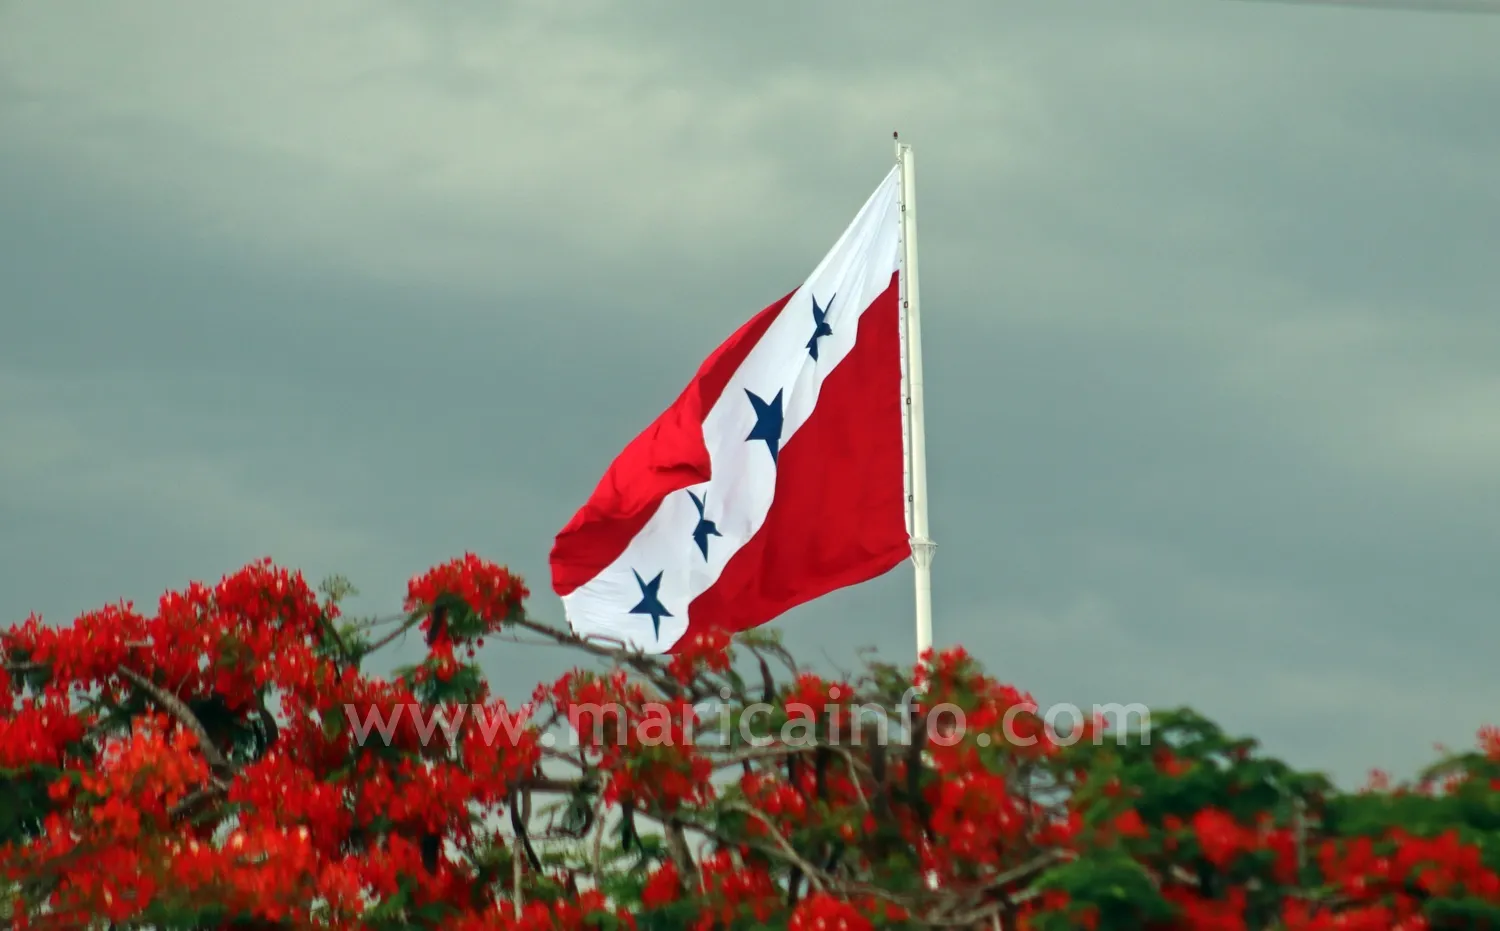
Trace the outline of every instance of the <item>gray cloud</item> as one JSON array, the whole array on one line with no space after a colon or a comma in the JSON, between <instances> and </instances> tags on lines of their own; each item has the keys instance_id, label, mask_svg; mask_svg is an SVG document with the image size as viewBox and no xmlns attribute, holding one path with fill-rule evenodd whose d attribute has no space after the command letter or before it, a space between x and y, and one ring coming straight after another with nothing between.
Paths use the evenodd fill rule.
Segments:
<instances>
[{"instance_id":1,"label":"gray cloud","mask_svg":"<svg viewBox=\"0 0 1500 931\"><path fill-rule=\"evenodd\" d=\"M557 615L544 567L548 544L618 448L672 398L703 355L747 315L796 285L889 166L889 131L899 128L919 152L938 633L1045 700L1193 703L1302 762L1355 781L1369 764L1409 772L1437 739L1462 743L1500 698L1483 658L1494 652L1492 566L1500 547L1499 327L1490 311L1500 219L1497 22L1182 0L1107 2L763 5L398 3L388 0L198 6L164 1L93 4L89 16L43 1L0 6L0 613L60 616L222 572L259 555L356 579L372 612L396 607L409 574L468 548L508 561L531 577L539 613ZM905 570L791 613L781 625L804 650L846 665L864 642L895 656L910 650L910 579ZM518 696L562 658L490 647L486 660Z\"/></svg>"}]
</instances>

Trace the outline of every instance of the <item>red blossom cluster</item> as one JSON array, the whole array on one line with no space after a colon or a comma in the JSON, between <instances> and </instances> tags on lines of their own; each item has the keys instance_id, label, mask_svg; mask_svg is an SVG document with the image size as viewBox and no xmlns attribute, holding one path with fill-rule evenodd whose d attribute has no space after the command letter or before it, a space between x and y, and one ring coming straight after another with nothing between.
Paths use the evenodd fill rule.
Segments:
<instances>
[{"instance_id":1,"label":"red blossom cluster","mask_svg":"<svg viewBox=\"0 0 1500 931\"><path fill-rule=\"evenodd\" d=\"M779 909L780 895L773 878L764 864L749 862L729 850L721 850L704 858L699 868L701 874L699 900L702 911L694 931L708 931L716 925L731 926L739 918L749 917L758 922L765 922Z\"/></svg>"},{"instance_id":2,"label":"red blossom cluster","mask_svg":"<svg viewBox=\"0 0 1500 931\"><path fill-rule=\"evenodd\" d=\"M454 748L422 741L414 720L400 721L388 740L356 741L348 715L416 704L409 682L389 683L351 671L360 659L336 632L338 607L322 603L301 576L260 560L217 583L165 594L151 617L122 604L84 615L68 626L47 626L34 616L0 635L7 701L0 723L0 778L45 786L45 802L34 825L0 844L0 875L33 904L11 903L10 921L17 927L69 927L84 919L157 920L202 913L293 926L355 926L378 903L401 895L415 908L438 905L461 911L472 904L474 873L440 849L475 841L486 817L501 811L515 784L535 772L540 754L534 729L498 729L486 740L472 727ZM526 588L501 568L470 557L437 568L412 584L413 610L446 598L493 629L519 605ZM505 715L504 703L490 702L483 710Z\"/></svg>"},{"instance_id":3,"label":"red blossom cluster","mask_svg":"<svg viewBox=\"0 0 1500 931\"><path fill-rule=\"evenodd\" d=\"M211 588L195 582L184 591L163 594L156 615L142 616L128 602L85 614L66 627L46 626L35 615L4 635L7 654L48 668L52 694L67 694L72 690L100 687L108 697L119 693L129 672L170 683L178 697L215 697L231 712L247 708L268 685L298 695L311 694L333 676L332 666L315 658L312 647L321 625L337 618L337 609L325 610L302 576L261 560L224 579Z\"/></svg>"},{"instance_id":4,"label":"red blossom cluster","mask_svg":"<svg viewBox=\"0 0 1500 931\"><path fill-rule=\"evenodd\" d=\"M406 611L431 611L434 607L449 604L470 614L479 621L483 631L494 632L521 607L530 592L522 581L504 568L468 553L459 559L437 566L410 580L405 605ZM428 617L422 624L423 632L431 632L432 618Z\"/></svg>"},{"instance_id":5,"label":"red blossom cluster","mask_svg":"<svg viewBox=\"0 0 1500 931\"><path fill-rule=\"evenodd\" d=\"M465 664L458 656L459 650L471 662L488 634L493 634L522 613L524 601L530 592L521 579L503 568L468 552L463 557L435 567L409 581L405 609L419 619L418 627L425 635L429 651L425 662L414 673L415 683L450 683Z\"/></svg>"},{"instance_id":6,"label":"red blossom cluster","mask_svg":"<svg viewBox=\"0 0 1500 931\"><path fill-rule=\"evenodd\" d=\"M449 926L454 931L597 931L601 917L606 916L617 928L635 930L637 926L634 917L626 910L610 906L604 895L596 890L588 890L581 893L576 900L560 900L555 902L524 905L519 911L509 902L500 903L476 912L468 912Z\"/></svg>"},{"instance_id":7,"label":"red blossom cluster","mask_svg":"<svg viewBox=\"0 0 1500 931\"><path fill-rule=\"evenodd\" d=\"M29 697L22 699L18 707L13 707L8 715L0 719L0 769L17 770L27 766L61 767L66 760L70 746L81 740L86 728L85 721L77 716L64 698L54 695L46 695L39 698Z\"/></svg>"},{"instance_id":8,"label":"red blossom cluster","mask_svg":"<svg viewBox=\"0 0 1500 931\"><path fill-rule=\"evenodd\" d=\"M532 699L537 706L550 702L560 719L566 722L591 764L606 778L602 796L607 804L626 804L669 811L683 805L702 805L714 796L711 763L697 751L696 731L700 716L689 702L649 699L641 684L631 681L621 669L605 677L585 670L574 670L561 677L548 688L538 687Z\"/></svg>"},{"instance_id":9,"label":"red blossom cluster","mask_svg":"<svg viewBox=\"0 0 1500 931\"><path fill-rule=\"evenodd\" d=\"M857 931L941 926L1161 931L1433 931L1500 927L1500 728L1480 731L1478 752L1457 754L1413 787L1384 779L1348 794L1260 754L1187 711L1158 716L1151 735L1106 735L1099 720L1061 736L1045 723L1030 695L990 678L962 648L927 655L914 669L833 680L797 670L777 689L761 652L745 686L726 633L697 633L661 662L620 651L607 672L577 669L537 688L519 712L492 695L472 656L484 638L515 622L546 632L524 616L525 584L504 568L467 553L411 580L402 628L427 633L422 661L388 680L361 671L378 631L347 621L297 574L260 560L218 582L166 593L149 616L121 603L55 626L32 617L0 634L0 793L18 814L0 816L0 923L49 931L105 920L121 926L559 931L622 929ZM753 739L721 744L695 704L724 693L735 715L767 701ZM572 854L538 853L531 832L573 843ZM556 748L550 726L566 727L577 746ZM556 642L601 654L557 631ZM861 709L879 698L873 722Z\"/></svg>"},{"instance_id":10,"label":"red blossom cluster","mask_svg":"<svg viewBox=\"0 0 1500 931\"><path fill-rule=\"evenodd\" d=\"M690 636L686 636L674 648L674 654L668 668L671 675L681 684L688 684L705 670L711 672L723 672L729 668L730 662L729 646L732 639L728 632L720 630L696 631Z\"/></svg>"},{"instance_id":11,"label":"red blossom cluster","mask_svg":"<svg viewBox=\"0 0 1500 931\"><path fill-rule=\"evenodd\" d=\"M815 893L802 901L794 911L787 926L789 931L872 931L874 926L865 913L859 910L852 904L823 893Z\"/></svg>"}]
</instances>

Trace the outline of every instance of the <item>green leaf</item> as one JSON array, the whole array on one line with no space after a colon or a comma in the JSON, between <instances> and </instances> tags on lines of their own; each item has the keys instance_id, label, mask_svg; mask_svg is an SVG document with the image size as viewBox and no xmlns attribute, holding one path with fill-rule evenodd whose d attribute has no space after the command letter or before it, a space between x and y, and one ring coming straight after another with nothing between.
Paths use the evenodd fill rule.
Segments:
<instances>
[{"instance_id":1,"label":"green leaf","mask_svg":"<svg viewBox=\"0 0 1500 931\"><path fill-rule=\"evenodd\" d=\"M1145 868L1134 860L1120 853L1107 853L1098 856L1084 857L1048 870L1034 884L1038 890L1055 890L1065 892L1076 908L1096 908L1099 921L1098 927L1128 931L1171 919L1176 911L1161 895Z\"/></svg>"}]
</instances>

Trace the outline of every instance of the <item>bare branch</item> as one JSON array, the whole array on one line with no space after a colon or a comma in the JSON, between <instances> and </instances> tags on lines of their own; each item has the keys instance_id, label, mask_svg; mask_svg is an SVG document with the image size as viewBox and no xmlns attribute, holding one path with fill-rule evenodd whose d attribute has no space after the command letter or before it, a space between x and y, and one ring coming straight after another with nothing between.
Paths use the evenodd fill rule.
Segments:
<instances>
[{"instance_id":1,"label":"bare branch","mask_svg":"<svg viewBox=\"0 0 1500 931\"><path fill-rule=\"evenodd\" d=\"M861 761L857 760L851 751L846 748L835 745L831 748L844 758L850 771L850 779L862 808L869 812L871 807L862 786L858 769L863 769L873 775L873 771Z\"/></svg>"},{"instance_id":2,"label":"bare branch","mask_svg":"<svg viewBox=\"0 0 1500 931\"><path fill-rule=\"evenodd\" d=\"M595 883L602 886L604 879L602 864L602 843L608 820L602 816L605 805L605 800L602 794L596 802L593 811L593 819L596 825L592 849L592 855L591 859L592 873Z\"/></svg>"},{"instance_id":3,"label":"bare branch","mask_svg":"<svg viewBox=\"0 0 1500 931\"><path fill-rule=\"evenodd\" d=\"M379 640L374 642L362 649L361 656L366 656L374 653L407 634L420 623L420 617L412 616L406 618L398 628Z\"/></svg>"},{"instance_id":4,"label":"bare branch","mask_svg":"<svg viewBox=\"0 0 1500 931\"><path fill-rule=\"evenodd\" d=\"M207 786L194 791L181 799L169 812L170 819L176 821L188 816L200 805L213 799L227 795L229 788L228 784L217 778L212 778Z\"/></svg>"},{"instance_id":5,"label":"bare branch","mask_svg":"<svg viewBox=\"0 0 1500 931\"><path fill-rule=\"evenodd\" d=\"M801 857L771 819L752 806L739 803L732 803L726 806L727 810L737 811L755 818L763 824L770 836L774 839L786 858L801 869L809 885L819 892L825 891L827 886L826 874Z\"/></svg>"},{"instance_id":6,"label":"bare branch","mask_svg":"<svg viewBox=\"0 0 1500 931\"><path fill-rule=\"evenodd\" d=\"M119 674L148 695L151 699L174 717L195 736L205 759L212 769L228 772L231 768L227 760L213 742L204 726L182 700L128 667L121 666L118 670Z\"/></svg>"},{"instance_id":7,"label":"bare branch","mask_svg":"<svg viewBox=\"0 0 1500 931\"><path fill-rule=\"evenodd\" d=\"M680 881L686 889L696 888L698 881L697 869L687 844L684 832L684 824L675 818L668 818L662 821L664 836L668 852L677 870Z\"/></svg>"}]
</instances>

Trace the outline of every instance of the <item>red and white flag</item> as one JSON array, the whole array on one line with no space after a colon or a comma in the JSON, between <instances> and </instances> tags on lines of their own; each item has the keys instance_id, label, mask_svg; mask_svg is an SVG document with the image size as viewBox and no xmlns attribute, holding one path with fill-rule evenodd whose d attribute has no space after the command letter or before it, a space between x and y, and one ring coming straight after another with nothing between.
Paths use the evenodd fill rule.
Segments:
<instances>
[{"instance_id":1,"label":"red and white flag","mask_svg":"<svg viewBox=\"0 0 1500 931\"><path fill-rule=\"evenodd\" d=\"M668 652L686 636L713 628L738 631L766 623L794 606L887 572L911 554L906 511L899 282L901 245L900 168L880 185L826 257L799 288L752 317L705 361L680 397L615 458L589 499L555 539L550 559L554 585L576 634L605 637L648 652Z\"/></svg>"}]
</instances>

